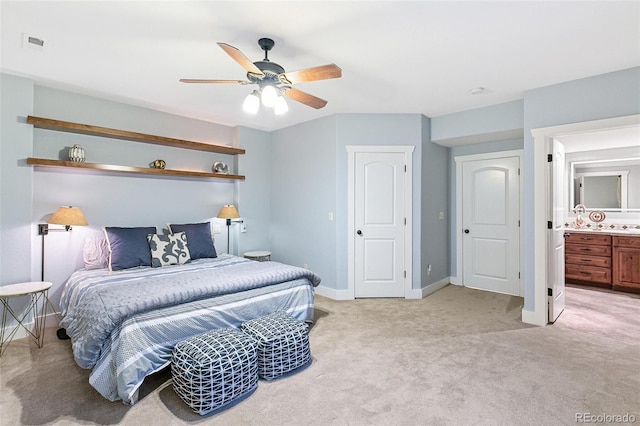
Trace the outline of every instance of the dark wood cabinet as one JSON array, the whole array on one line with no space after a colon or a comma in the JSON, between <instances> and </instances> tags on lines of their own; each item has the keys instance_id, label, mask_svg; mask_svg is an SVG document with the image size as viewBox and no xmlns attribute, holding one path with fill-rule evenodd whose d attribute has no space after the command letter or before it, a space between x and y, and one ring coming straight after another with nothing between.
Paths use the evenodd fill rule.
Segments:
<instances>
[{"instance_id":1,"label":"dark wood cabinet","mask_svg":"<svg viewBox=\"0 0 640 426\"><path fill-rule=\"evenodd\" d=\"M569 283L595 286L605 288L612 288L612 254L611 235L607 234L576 232L568 232L565 241L565 281Z\"/></svg>"},{"instance_id":2,"label":"dark wood cabinet","mask_svg":"<svg viewBox=\"0 0 640 426\"><path fill-rule=\"evenodd\" d=\"M623 236L613 235L613 289L617 290L640 293L640 236Z\"/></svg>"}]
</instances>

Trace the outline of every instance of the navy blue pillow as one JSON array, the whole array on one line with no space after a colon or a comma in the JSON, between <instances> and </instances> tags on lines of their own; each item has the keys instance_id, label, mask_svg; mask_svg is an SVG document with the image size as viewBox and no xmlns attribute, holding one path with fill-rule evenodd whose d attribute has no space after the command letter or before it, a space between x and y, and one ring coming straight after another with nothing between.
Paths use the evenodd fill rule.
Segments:
<instances>
[{"instance_id":1,"label":"navy blue pillow","mask_svg":"<svg viewBox=\"0 0 640 426\"><path fill-rule=\"evenodd\" d=\"M151 254L147 237L150 234L156 234L156 227L135 227L131 228L113 227L104 227L104 230L109 250L109 269L114 271L142 266L151 266Z\"/></svg>"},{"instance_id":2,"label":"navy blue pillow","mask_svg":"<svg viewBox=\"0 0 640 426\"><path fill-rule=\"evenodd\" d=\"M205 223L183 224L169 224L168 226L171 233L185 232L187 239L187 244L192 260L203 258L216 258L217 256L216 250L211 235L210 223L206 222Z\"/></svg>"}]
</instances>

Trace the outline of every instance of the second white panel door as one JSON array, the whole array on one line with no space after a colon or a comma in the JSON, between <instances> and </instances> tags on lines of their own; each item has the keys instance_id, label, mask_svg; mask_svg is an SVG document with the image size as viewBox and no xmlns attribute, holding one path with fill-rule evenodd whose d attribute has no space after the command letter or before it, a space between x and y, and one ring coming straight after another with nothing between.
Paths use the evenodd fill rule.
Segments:
<instances>
[{"instance_id":1,"label":"second white panel door","mask_svg":"<svg viewBox=\"0 0 640 426\"><path fill-rule=\"evenodd\" d=\"M520 290L519 266L520 260L519 243L519 206L520 202L518 169L520 164L518 156L492 159L469 161L463 163L462 205L463 215L463 282L465 286L475 288L519 296Z\"/></svg>"},{"instance_id":2,"label":"second white panel door","mask_svg":"<svg viewBox=\"0 0 640 426\"><path fill-rule=\"evenodd\" d=\"M364 152L356 154L355 163L355 265L355 297L404 297L404 260L405 204L404 196L405 176L405 153Z\"/></svg>"}]
</instances>

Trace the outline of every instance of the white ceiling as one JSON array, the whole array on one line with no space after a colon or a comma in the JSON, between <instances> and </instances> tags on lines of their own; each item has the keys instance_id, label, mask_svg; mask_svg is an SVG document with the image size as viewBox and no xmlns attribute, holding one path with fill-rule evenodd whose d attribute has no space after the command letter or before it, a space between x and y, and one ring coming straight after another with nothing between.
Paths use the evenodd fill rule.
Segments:
<instances>
[{"instance_id":1,"label":"white ceiling","mask_svg":"<svg viewBox=\"0 0 640 426\"><path fill-rule=\"evenodd\" d=\"M522 98L526 90L640 65L640 1L524 1L502 2L478 1L463 2L447 1L287 1L174 1L1 1L1 71L34 79L37 84L73 91L228 125L273 130L335 113L417 113L432 117ZM295 85L299 89L329 101L325 108L317 110L289 100L290 111L285 117L275 117L269 110L250 117L240 107L253 86L180 84L179 78L245 79L245 71L216 45L220 40L238 48L254 62L264 57L256 41L263 36L273 38L276 44L268 57L290 71L334 62L343 69L343 78ZM23 33L45 40L43 51L23 46ZM470 89L484 86L485 93L471 96Z\"/></svg>"}]
</instances>

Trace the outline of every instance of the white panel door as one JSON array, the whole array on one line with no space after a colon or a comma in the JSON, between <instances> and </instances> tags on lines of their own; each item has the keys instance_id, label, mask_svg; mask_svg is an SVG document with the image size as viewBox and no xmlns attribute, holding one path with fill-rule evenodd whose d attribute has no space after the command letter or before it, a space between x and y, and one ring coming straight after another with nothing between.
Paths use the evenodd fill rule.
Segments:
<instances>
[{"instance_id":1,"label":"white panel door","mask_svg":"<svg viewBox=\"0 0 640 426\"><path fill-rule=\"evenodd\" d=\"M405 207L405 153L362 152L355 155L355 203L354 208L355 242L354 246L355 278L354 289L355 297L404 297L405 261L404 257Z\"/></svg>"},{"instance_id":2,"label":"white panel door","mask_svg":"<svg viewBox=\"0 0 640 426\"><path fill-rule=\"evenodd\" d=\"M549 253L548 266L548 285L552 293L548 296L548 318L549 322L554 322L565 308L565 263L564 224L565 194L564 190L565 186L564 182L565 174L565 156L564 147L561 143L554 139L552 144L553 148L550 185L550 192L552 195L552 226L551 235L548 240L550 245L548 252Z\"/></svg>"},{"instance_id":3,"label":"white panel door","mask_svg":"<svg viewBox=\"0 0 640 426\"><path fill-rule=\"evenodd\" d=\"M520 295L519 265L520 261L519 244L519 178L518 173L519 157L506 157L485 160L465 161L463 165L462 199L463 251L463 284L468 287L514 295Z\"/></svg>"}]
</instances>

